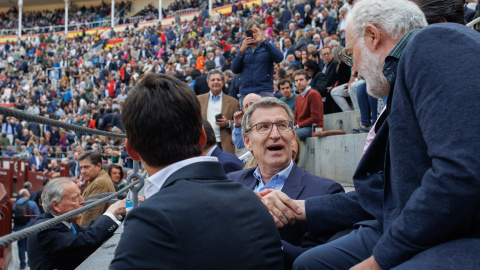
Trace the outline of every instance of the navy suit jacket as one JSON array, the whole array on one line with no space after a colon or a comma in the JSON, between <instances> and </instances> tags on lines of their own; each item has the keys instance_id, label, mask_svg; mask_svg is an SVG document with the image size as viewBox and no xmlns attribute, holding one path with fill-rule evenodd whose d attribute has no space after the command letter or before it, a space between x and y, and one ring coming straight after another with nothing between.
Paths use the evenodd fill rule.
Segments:
<instances>
[{"instance_id":1,"label":"navy suit jacket","mask_svg":"<svg viewBox=\"0 0 480 270\"><path fill-rule=\"evenodd\" d=\"M310 198L305 203L309 227L313 232L322 232L341 227L345 228L366 220L371 220L384 233L373 249L373 256L382 269L390 269L414 257L429 258L441 263L444 269L459 267L457 262L445 258L445 254L451 254L448 248L463 255L462 269L475 269L479 266L480 210L480 182L478 134L480 130L480 123L464 115L479 115L480 107L470 101L480 97L480 77L468 75L480 71L476 58L480 53L480 36L473 30L456 23L443 23L430 25L416 32L405 47L397 66L395 84L391 86L389 113L361 160L354 175L355 192ZM460 50L464 51L463 61L451 61L450 56ZM446 131L440 127L445 123L450 123L454 126ZM458 89L454 96L443 90L452 88ZM456 80L448 80L455 70ZM449 69L438 69L448 64ZM411 70L422 70L422 72L411 72ZM446 35L454 38L445 40ZM387 109L378 120L383 118ZM468 43L468 48L462 47Z\"/></svg>"},{"instance_id":2,"label":"navy suit jacket","mask_svg":"<svg viewBox=\"0 0 480 270\"><path fill-rule=\"evenodd\" d=\"M282 269L282 254L280 237L272 218L265 207L252 191L240 184L228 180L220 163L207 161L190 164L173 173L165 182L160 190L146 200L139 206L130 211L126 218L124 230L109 269L136 269L140 265L144 269Z\"/></svg>"},{"instance_id":3,"label":"navy suit jacket","mask_svg":"<svg viewBox=\"0 0 480 270\"><path fill-rule=\"evenodd\" d=\"M28 245L28 254L30 269L34 270L43 269L74 269L79 265L101 245L105 241L112 236L118 226L109 216L102 215L91 223L89 226L82 226L74 224L77 234L74 234L65 224L61 223L54 226L39 233L29 236L27 241ZM30 224L34 225L54 218L50 213L46 212L35 219Z\"/></svg>"},{"instance_id":4,"label":"navy suit jacket","mask_svg":"<svg viewBox=\"0 0 480 270\"><path fill-rule=\"evenodd\" d=\"M319 177L311 174L305 170L300 168L294 163L291 171L281 191L293 199L298 200L303 200L307 198L319 196L328 194L343 193L344 189L341 185L329 179ZM285 268L290 268L295 258L305 251L313 247L326 242L334 232L315 236L308 232L308 227L306 222L297 222L296 224L279 229L280 234L282 239L284 264ZM228 174L228 177L234 181L241 183L253 190L257 184L258 180L253 176L256 167Z\"/></svg>"},{"instance_id":5,"label":"navy suit jacket","mask_svg":"<svg viewBox=\"0 0 480 270\"><path fill-rule=\"evenodd\" d=\"M244 163L234 155L228 152L222 150L217 146L212 153L211 156L217 157L219 162L221 163L224 170L226 174L237 171L242 170L244 166Z\"/></svg>"}]
</instances>

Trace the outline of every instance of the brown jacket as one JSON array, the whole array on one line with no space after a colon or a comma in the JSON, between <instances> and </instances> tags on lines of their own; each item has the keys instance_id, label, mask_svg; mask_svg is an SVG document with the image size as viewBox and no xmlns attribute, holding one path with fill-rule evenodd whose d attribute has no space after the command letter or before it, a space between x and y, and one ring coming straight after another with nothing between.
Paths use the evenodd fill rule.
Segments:
<instances>
[{"instance_id":1,"label":"brown jacket","mask_svg":"<svg viewBox=\"0 0 480 270\"><path fill-rule=\"evenodd\" d=\"M82 195L85 198L92 195L110 192L116 192L111 179L105 170L101 170L97 177L87 185ZM84 212L80 220L80 225L85 226L89 225L89 223L97 218L103 214L107 210L111 203L104 203L86 212ZM100 198L95 198L91 200L102 199Z\"/></svg>"},{"instance_id":2,"label":"brown jacket","mask_svg":"<svg viewBox=\"0 0 480 270\"><path fill-rule=\"evenodd\" d=\"M234 125L233 120L233 114L239 110L239 104L238 100L225 94L222 94L222 111L221 109L222 114L226 119L231 121L231 125ZM220 131L222 150L226 151L232 154L235 154L235 147L232 140L231 129L221 127ZM207 119L207 110L210 92L197 96L201 106L201 114L204 119Z\"/></svg>"}]
</instances>

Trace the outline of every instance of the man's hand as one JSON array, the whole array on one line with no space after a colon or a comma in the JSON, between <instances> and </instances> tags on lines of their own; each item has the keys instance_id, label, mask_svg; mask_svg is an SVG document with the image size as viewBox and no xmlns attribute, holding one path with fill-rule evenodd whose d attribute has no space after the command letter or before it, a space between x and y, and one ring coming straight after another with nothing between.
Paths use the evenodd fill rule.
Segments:
<instances>
[{"instance_id":1,"label":"man's hand","mask_svg":"<svg viewBox=\"0 0 480 270\"><path fill-rule=\"evenodd\" d=\"M234 113L234 122L235 126L240 126L241 124L242 119L243 117L243 113L244 115L243 111L238 111Z\"/></svg>"},{"instance_id":2,"label":"man's hand","mask_svg":"<svg viewBox=\"0 0 480 270\"><path fill-rule=\"evenodd\" d=\"M112 214L115 216L123 214L124 216L126 213L126 205L125 200L120 200L122 201L118 201L110 206L106 211L107 212Z\"/></svg>"},{"instance_id":3,"label":"man's hand","mask_svg":"<svg viewBox=\"0 0 480 270\"><path fill-rule=\"evenodd\" d=\"M254 39L250 37L246 37L243 41L241 46L240 49L241 53L244 54L246 50L250 47L255 43Z\"/></svg>"},{"instance_id":4,"label":"man's hand","mask_svg":"<svg viewBox=\"0 0 480 270\"><path fill-rule=\"evenodd\" d=\"M227 118L223 116L223 117L216 120L216 125L220 126L221 127L228 127L229 123L227 119L225 119Z\"/></svg>"},{"instance_id":5,"label":"man's hand","mask_svg":"<svg viewBox=\"0 0 480 270\"><path fill-rule=\"evenodd\" d=\"M381 268L378 264L373 256L372 256L367 259L351 268L349 269L352 270L381 270Z\"/></svg>"},{"instance_id":6,"label":"man's hand","mask_svg":"<svg viewBox=\"0 0 480 270\"><path fill-rule=\"evenodd\" d=\"M289 224L294 224L296 220L302 221L306 220L305 212L304 201L296 201L291 199L284 193L280 191L276 190L267 189L259 193L260 196L262 196L262 201L267 208L270 212L278 228L281 228Z\"/></svg>"}]
</instances>

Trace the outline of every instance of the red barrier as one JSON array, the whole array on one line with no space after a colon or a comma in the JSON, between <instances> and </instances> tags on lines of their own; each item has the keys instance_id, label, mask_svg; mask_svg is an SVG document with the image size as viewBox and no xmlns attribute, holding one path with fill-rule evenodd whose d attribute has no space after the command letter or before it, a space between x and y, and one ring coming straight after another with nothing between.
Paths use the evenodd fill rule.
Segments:
<instances>
[{"instance_id":1,"label":"red barrier","mask_svg":"<svg viewBox=\"0 0 480 270\"><path fill-rule=\"evenodd\" d=\"M59 173L60 171L60 177L70 177L70 165L68 164L60 164L60 168Z\"/></svg>"},{"instance_id":2,"label":"red barrier","mask_svg":"<svg viewBox=\"0 0 480 270\"><path fill-rule=\"evenodd\" d=\"M13 170L9 168L0 168L0 183L4 185L4 188L6 192L8 197L11 198L13 197ZM9 161L7 160L3 160L2 165L8 164L9 166Z\"/></svg>"},{"instance_id":3,"label":"red barrier","mask_svg":"<svg viewBox=\"0 0 480 270\"><path fill-rule=\"evenodd\" d=\"M0 237L12 233L12 212L13 204L3 184L0 184L0 212L3 217L0 221ZM12 254L11 253L11 244L4 247L0 247L0 270L7 269L10 263Z\"/></svg>"},{"instance_id":4,"label":"red barrier","mask_svg":"<svg viewBox=\"0 0 480 270\"><path fill-rule=\"evenodd\" d=\"M31 190L33 191L37 191L43 188L43 181L45 177L43 174L43 172L33 171L28 171L28 181L31 182L32 186Z\"/></svg>"},{"instance_id":5,"label":"red barrier","mask_svg":"<svg viewBox=\"0 0 480 270\"><path fill-rule=\"evenodd\" d=\"M27 181L28 181L28 175L30 159L17 159L14 167L17 172L16 182L17 194L19 190L23 188L23 184Z\"/></svg>"}]
</instances>

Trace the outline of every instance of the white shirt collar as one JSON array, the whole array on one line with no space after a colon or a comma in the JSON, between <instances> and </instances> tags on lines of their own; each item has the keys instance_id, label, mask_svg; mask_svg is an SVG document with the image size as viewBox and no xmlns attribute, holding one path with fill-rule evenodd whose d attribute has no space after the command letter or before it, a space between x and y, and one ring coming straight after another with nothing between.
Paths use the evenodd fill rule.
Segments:
<instances>
[{"instance_id":1,"label":"white shirt collar","mask_svg":"<svg viewBox=\"0 0 480 270\"><path fill-rule=\"evenodd\" d=\"M145 188L145 196L147 199L157 193L161 188L165 182L173 173L186 166L194 163L208 161L218 161L217 157L212 157L198 156L200 157L195 157L183 160L172 164L166 167L152 175L148 177L148 182Z\"/></svg>"}]
</instances>

